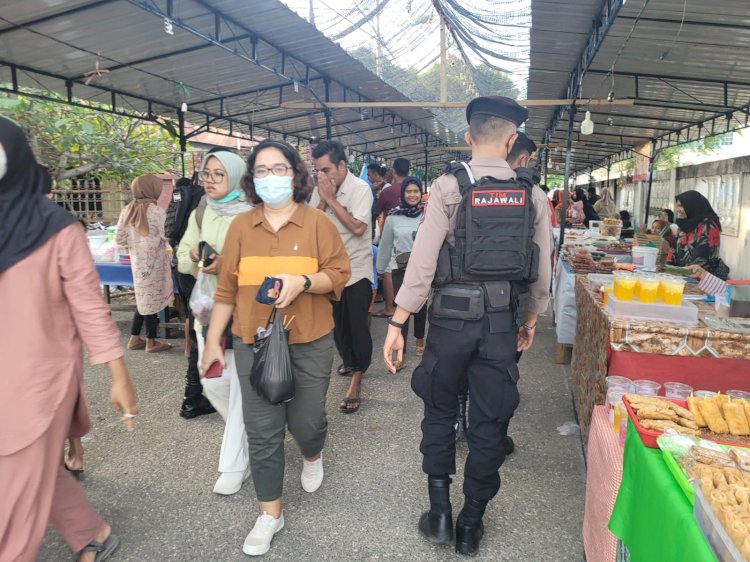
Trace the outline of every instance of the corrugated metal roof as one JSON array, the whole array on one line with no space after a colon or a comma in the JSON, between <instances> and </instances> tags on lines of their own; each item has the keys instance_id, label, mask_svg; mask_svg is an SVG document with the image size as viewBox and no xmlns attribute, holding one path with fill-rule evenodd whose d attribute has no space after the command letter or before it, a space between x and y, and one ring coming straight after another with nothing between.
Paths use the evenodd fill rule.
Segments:
<instances>
[{"instance_id":1,"label":"corrugated metal roof","mask_svg":"<svg viewBox=\"0 0 750 562\"><path fill-rule=\"evenodd\" d=\"M581 82L579 98L606 98L611 90L618 99L634 99L634 106L580 107L575 121L581 123L586 109L591 110L595 128L595 135L580 137L578 124L574 125L574 149L571 154L574 171L604 165L608 156L624 157L634 147L654 138L663 147L746 126L750 99L750 59L746 55L750 42L750 14L746 0L718 0L702 3L679 0L629 0L624 5L618 0L576 0L572 1L532 0L531 60L529 98L567 98L572 75L583 54L595 21L603 22L600 32L602 39ZM555 121L556 107L531 108L527 131L537 141L547 135L551 143L562 145L567 137L567 113ZM551 162L564 162L565 150L550 153ZM606 17L607 4L616 16L607 30Z\"/></svg>"},{"instance_id":2,"label":"corrugated metal roof","mask_svg":"<svg viewBox=\"0 0 750 562\"><path fill-rule=\"evenodd\" d=\"M174 3L172 35L166 33L163 15L168 11L168 0L143 2L139 0L112 0L53 2L45 0L5 0L0 18L0 82L16 82L19 87L44 88L65 95L70 84L73 97L110 104L115 91L115 110L148 113L174 118L183 101L189 105L186 118L190 123L263 136L326 137L326 115L320 110L283 109L280 103L291 101L324 101L329 80L329 101L409 101L404 95L378 78L315 28L277 0L255 0L251 3L238 0L183 0ZM331 119L332 135L360 153L398 154L400 145L417 145L408 152L424 156L425 146L458 145L461 139L428 110L419 107L388 110L332 110ZM93 70L97 52L101 52L101 67L110 71L85 86L85 73Z\"/></svg>"}]
</instances>

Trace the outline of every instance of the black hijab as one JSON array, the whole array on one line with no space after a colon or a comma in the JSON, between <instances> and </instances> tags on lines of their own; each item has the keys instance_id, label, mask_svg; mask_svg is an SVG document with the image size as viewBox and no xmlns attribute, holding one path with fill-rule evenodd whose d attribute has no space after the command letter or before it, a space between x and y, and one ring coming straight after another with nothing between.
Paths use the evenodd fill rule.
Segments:
<instances>
[{"instance_id":1,"label":"black hijab","mask_svg":"<svg viewBox=\"0 0 750 562\"><path fill-rule=\"evenodd\" d=\"M713 223L721 230L721 226L720 219L711 206L710 202L703 195L696 191L687 191L676 196L676 200L680 202L687 217L683 219L677 218L676 223L682 232L689 233L695 230L704 220L708 219Z\"/></svg>"},{"instance_id":2,"label":"black hijab","mask_svg":"<svg viewBox=\"0 0 750 562\"><path fill-rule=\"evenodd\" d=\"M392 210L388 215L400 215L412 218L419 216L423 211L424 205L420 197L420 202L416 205L409 205L406 200L405 195L406 190L409 185L414 184L419 188L421 196L424 193L422 183L417 177L409 176L404 179L401 185L400 205Z\"/></svg>"},{"instance_id":3,"label":"black hijab","mask_svg":"<svg viewBox=\"0 0 750 562\"><path fill-rule=\"evenodd\" d=\"M592 220L600 220L598 213L594 209L592 203L590 202L583 189L577 188L575 191L575 201L582 201L585 218L585 223L588 227L588 222Z\"/></svg>"},{"instance_id":4,"label":"black hijab","mask_svg":"<svg viewBox=\"0 0 750 562\"><path fill-rule=\"evenodd\" d=\"M7 169L0 179L0 274L29 255L55 234L69 225L77 221L77 218L46 198L45 194L51 190L51 178L43 167L38 164L21 128L15 122L0 116L0 148L7 160Z\"/></svg>"}]
</instances>

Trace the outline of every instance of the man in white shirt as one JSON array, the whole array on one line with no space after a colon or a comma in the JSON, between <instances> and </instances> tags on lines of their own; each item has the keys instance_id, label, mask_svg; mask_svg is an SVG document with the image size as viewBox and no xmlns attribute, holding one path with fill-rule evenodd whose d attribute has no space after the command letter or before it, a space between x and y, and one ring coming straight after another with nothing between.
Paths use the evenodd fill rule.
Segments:
<instances>
[{"instance_id":1,"label":"man in white shirt","mask_svg":"<svg viewBox=\"0 0 750 562\"><path fill-rule=\"evenodd\" d=\"M369 367L372 359L372 341L368 324L368 310L372 299L373 266L371 217L373 201L372 193L367 184L348 171L346 164L346 156L343 145L336 141L321 141L312 152L318 183L309 204L325 212L337 228L350 258L352 275L339 301L333 303L334 323L334 339L343 363L338 369L339 375L352 377L349 389L340 406L341 413L354 413L359 409L362 377Z\"/></svg>"}]
</instances>

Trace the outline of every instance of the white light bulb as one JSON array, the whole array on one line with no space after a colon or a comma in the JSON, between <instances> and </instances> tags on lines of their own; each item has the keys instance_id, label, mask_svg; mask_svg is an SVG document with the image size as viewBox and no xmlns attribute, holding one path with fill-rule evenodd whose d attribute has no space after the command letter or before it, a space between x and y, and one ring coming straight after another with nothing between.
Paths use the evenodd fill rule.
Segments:
<instances>
[{"instance_id":1,"label":"white light bulb","mask_svg":"<svg viewBox=\"0 0 750 562\"><path fill-rule=\"evenodd\" d=\"M186 102L183 102L181 105L181 112L184 113L188 110L188 106Z\"/></svg>"},{"instance_id":2,"label":"white light bulb","mask_svg":"<svg viewBox=\"0 0 750 562\"><path fill-rule=\"evenodd\" d=\"M591 135L594 131L594 123L591 119L590 111L586 111L585 118L580 127L580 133L583 135Z\"/></svg>"}]
</instances>

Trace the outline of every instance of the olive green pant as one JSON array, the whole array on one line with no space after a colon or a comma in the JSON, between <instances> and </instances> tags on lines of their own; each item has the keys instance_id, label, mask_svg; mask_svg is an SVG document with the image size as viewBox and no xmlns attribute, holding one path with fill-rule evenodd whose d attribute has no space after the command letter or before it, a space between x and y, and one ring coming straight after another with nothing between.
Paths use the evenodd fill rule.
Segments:
<instances>
[{"instance_id":1,"label":"olive green pant","mask_svg":"<svg viewBox=\"0 0 750 562\"><path fill-rule=\"evenodd\" d=\"M307 343L290 345L290 354L295 383L295 398L283 405L271 405L256 393L250 383L250 374L254 360L252 347L235 336L233 346L241 386L243 410L249 448L250 464L258 500L266 502L277 500L282 497L285 461L284 454L284 439L287 426L296 441L304 457L314 457L322 451L327 433L326 398L333 361L333 337L331 332L317 340Z\"/></svg>"}]
</instances>

